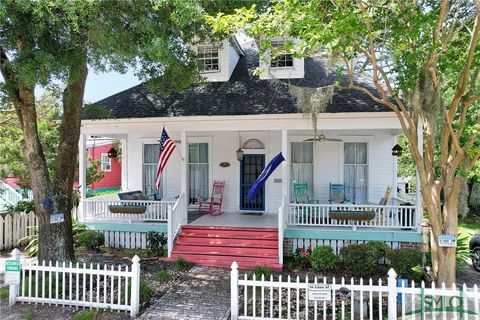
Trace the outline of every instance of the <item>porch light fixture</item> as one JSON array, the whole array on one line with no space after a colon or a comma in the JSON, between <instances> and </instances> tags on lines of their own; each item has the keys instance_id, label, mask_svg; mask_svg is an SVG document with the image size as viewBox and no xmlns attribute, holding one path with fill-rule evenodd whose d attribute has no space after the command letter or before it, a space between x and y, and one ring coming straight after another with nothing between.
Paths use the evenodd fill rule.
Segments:
<instances>
[{"instance_id":1,"label":"porch light fixture","mask_svg":"<svg viewBox=\"0 0 480 320\"><path fill-rule=\"evenodd\" d=\"M398 144L396 144L392 149L392 156L401 156L403 152L403 148Z\"/></svg>"},{"instance_id":2,"label":"porch light fixture","mask_svg":"<svg viewBox=\"0 0 480 320\"><path fill-rule=\"evenodd\" d=\"M108 154L108 158L113 159L117 157L117 152L113 147L108 151L107 156Z\"/></svg>"},{"instance_id":3,"label":"porch light fixture","mask_svg":"<svg viewBox=\"0 0 480 320\"><path fill-rule=\"evenodd\" d=\"M242 161L243 159L244 153L242 149L240 148L242 147L239 147L236 152L236 156L238 161Z\"/></svg>"}]
</instances>

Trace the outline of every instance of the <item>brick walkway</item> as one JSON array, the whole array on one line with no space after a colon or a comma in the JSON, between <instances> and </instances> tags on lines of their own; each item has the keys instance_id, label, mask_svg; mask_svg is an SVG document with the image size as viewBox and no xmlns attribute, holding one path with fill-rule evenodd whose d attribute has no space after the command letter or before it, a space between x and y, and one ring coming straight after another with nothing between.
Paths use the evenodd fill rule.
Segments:
<instances>
[{"instance_id":1,"label":"brick walkway","mask_svg":"<svg viewBox=\"0 0 480 320\"><path fill-rule=\"evenodd\" d=\"M187 273L187 279L178 283L174 283L172 287L140 316L140 319L194 319L217 320L228 319L230 315L230 270L195 266Z\"/></svg>"}]
</instances>

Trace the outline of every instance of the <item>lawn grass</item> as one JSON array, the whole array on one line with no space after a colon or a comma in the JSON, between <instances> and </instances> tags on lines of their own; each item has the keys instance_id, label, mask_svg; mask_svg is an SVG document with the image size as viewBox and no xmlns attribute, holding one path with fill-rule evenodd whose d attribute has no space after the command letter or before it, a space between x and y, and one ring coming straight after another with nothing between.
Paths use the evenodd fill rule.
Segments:
<instances>
[{"instance_id":1,"label":"lawn grass","mask_svg":"<svg viewBox=\"0 0 480 320\"><path fill-rule=\"evenodd\" d=\"M465 234L469 236L469 238L471 238L471 234L480 233L480 218L465 218L467 219L459 220L458 229L459 234Z\"/></svg>"}]
</instances>

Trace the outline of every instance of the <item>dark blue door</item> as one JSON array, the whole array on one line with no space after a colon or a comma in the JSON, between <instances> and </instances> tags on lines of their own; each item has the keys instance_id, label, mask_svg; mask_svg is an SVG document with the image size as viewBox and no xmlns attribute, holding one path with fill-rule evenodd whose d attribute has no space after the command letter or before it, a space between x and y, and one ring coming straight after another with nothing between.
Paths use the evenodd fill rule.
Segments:
<instances>
[{"instance_id":1,"label":"dark blue door","mask_svg":"<svg viewBox=\"0 0 480 320\"><path fill-rule=\"evenodd\" d=\"M249 200L247 195L251 187L255 182L260 175L264 168L265 162L265 155L249 154L245 154L241 162L240 193L240 210L248 210L263 211L265 208L265 188L263 185L254 200Z\"/></svg>"}]
</instances>

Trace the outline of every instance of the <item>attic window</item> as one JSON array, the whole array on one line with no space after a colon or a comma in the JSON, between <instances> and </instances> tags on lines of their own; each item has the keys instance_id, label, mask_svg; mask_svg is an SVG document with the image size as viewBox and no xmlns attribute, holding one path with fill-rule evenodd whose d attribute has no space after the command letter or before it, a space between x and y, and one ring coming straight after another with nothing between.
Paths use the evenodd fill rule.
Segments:
<instances>
[{"instance_id":1,"label":"attic window","mask_svg":"<svg viewBox=\"0 0 480 320\"><path fill-rule=\"evenodd\" d=\"M271 68L292 68L293 66L293 55L290 53L285 53L281 55L280 55L275 58L274 57L271 61ZM276 49L280 50L284 47L285 43L284 41L272 41L272 47L276 48Z\"/></svg>"},{"instance_id":2,"label":"attic window","mask_svg":"<svg viewBox=\"0 0 480 320\"><path fill-rule=\"evenodd\" d=\"M219 49L214 46L209 45L207 46L198 46L198 50L197 54L200 61L200 65L202 66L203 64L203 72L215 72L219 71Z\"/></svg>"}]
</instances>

